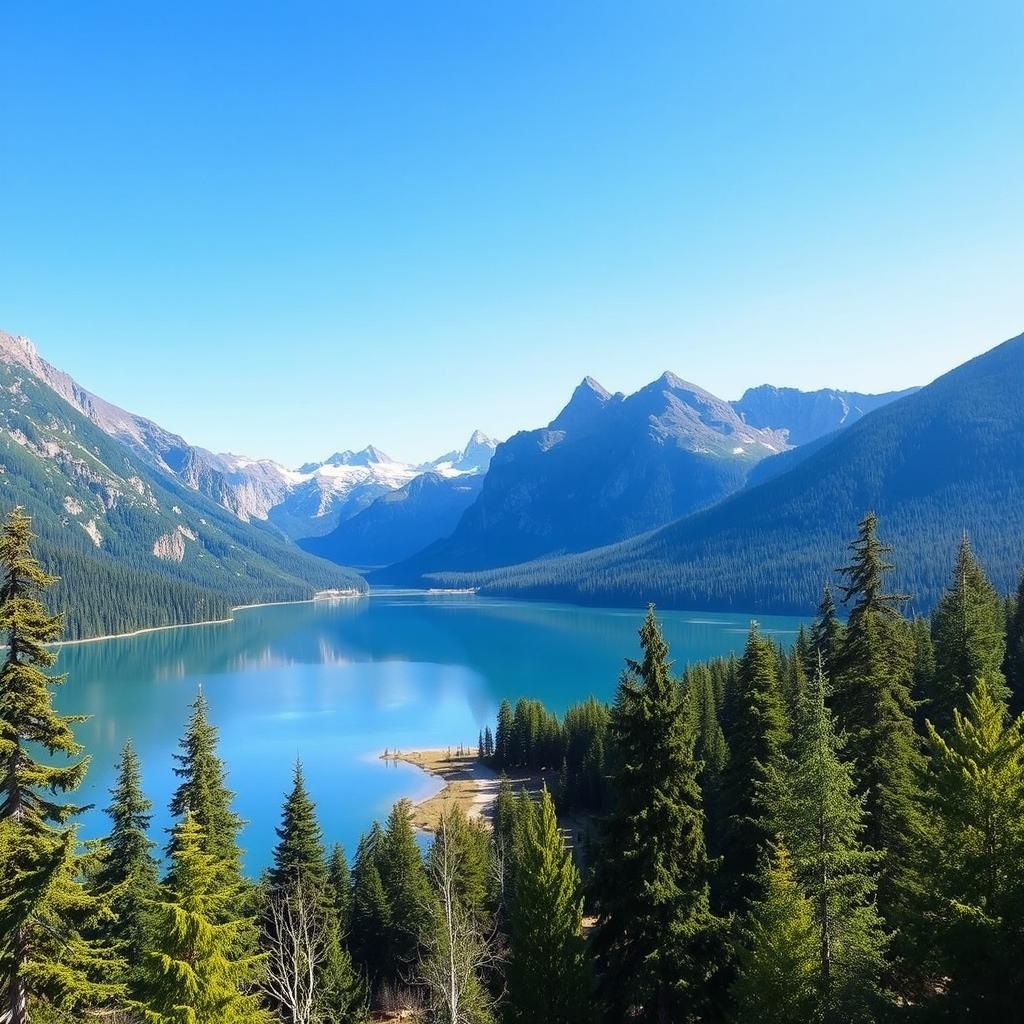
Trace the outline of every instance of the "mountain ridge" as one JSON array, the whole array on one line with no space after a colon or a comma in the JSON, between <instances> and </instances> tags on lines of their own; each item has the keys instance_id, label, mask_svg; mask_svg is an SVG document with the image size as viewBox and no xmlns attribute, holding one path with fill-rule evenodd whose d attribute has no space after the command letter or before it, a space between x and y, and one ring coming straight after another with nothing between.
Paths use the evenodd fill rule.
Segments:
<instances>
[{"instance_id":1,"label":"mountain ridge","mask_svg":"<svg viewBox=\"0 0 1024 1024\"><path fill-rule=\"evenodd\" d=\"M826 437L802 460L793 449L788 470L699 512L623 542L580 553L474 573L438 572L426 577L434 585L479 586L483 592L510 596L556 598L590 604L658 602L665 607L805 614L814 609L822 584L831 579L862 514L871 508L881 516L881 536L895 545L899 587L914 594L918 610L931 607L945 586L958 539L966 529L998 588L1009 593L1024 562L1024 334L946 373L926 387L866 414L851 426Z\"/></svg>"}]
</instances>

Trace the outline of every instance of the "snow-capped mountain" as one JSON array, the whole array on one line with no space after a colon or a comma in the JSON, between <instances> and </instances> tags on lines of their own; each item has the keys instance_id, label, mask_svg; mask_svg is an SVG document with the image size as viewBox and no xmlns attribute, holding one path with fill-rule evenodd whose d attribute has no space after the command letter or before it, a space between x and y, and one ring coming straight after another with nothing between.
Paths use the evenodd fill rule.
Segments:
<instances>
[{"instance_id":1,"label":"snow-capped mountain","mask_svg":"<svg viewBox=\"0 0 1024 1024\"><path fill-rule=\"evenodd\" d=\"M30 339L0 332L0 362L24 369L74 407L104 433L123 444L157 470L171 475L188 488L212 499L243 522L267 521L291 539L324 535L364 509L382 495L401 488L423 472L432 471L446 477L485 471L497 444L477 430L461 452L450 452L424 465L396 461L372 445L358 451L342 450L321 461L291 469L273 460L218 453L191 444L147 418L126 411L93 394L41 357Z\"/></svg>"},{"instance_id":2,"label":"snow-capped mountain","mask_svg":"<svg viewBox=\"0 0 1024 1024\"><path fill-rule=\"evenodd\" d=\"M445 479L486 472L497 443L477 430L463 450L447 453L425 464L413 464L394 459L373 445L359 451L343 450L320 462L309 462L292 471L273 461L248 459L228 454L218 455L203 453L225 478L235 495L235 503L251 517L268 520L293 539L323 536L366 509L379 498L402 488L423 473L431 472Z\"/></svg>"}]
</instances>

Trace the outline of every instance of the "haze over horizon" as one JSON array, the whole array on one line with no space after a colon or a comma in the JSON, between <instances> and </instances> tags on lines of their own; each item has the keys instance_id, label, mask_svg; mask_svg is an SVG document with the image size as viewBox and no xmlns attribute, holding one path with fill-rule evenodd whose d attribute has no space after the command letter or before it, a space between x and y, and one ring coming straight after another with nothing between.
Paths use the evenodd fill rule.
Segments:
<instances>
[{"instance_id":1,"label":"haze over horizon","mask_svg":"<svg viewBox=\"0 0 1024 1024\"><path fill-rule=\"evenodd\" d=\"M184 3L158 13L127 4L62 11L58 20L36 6L1 13L7 159L0 172L6 258L0 281L0 329L31 337L44 357L96 393L209 448L296 464L372 443L396 458L420 462L464 442L474 428L498 437L549 422L584 375L629 393L669 369L728 400L757 384L880 392L922 384L1020 331L1024 248L1024 142L1019 51L1024 8L999 1L958 9L911 1L898 7L872 2L844 12L801 3L733 11L654 4L630 9L527 3L510 8L384 4L363 11L315 2L290 11Z\"/></svg>"}]
</instances>

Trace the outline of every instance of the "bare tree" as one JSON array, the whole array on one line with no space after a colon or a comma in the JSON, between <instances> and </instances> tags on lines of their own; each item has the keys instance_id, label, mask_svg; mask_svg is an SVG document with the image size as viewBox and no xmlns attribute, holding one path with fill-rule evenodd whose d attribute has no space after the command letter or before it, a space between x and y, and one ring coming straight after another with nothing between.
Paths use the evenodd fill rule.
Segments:
<instances>
[{"instance_id":1,"label":"bare tree","mask_svg":"<svg viewBox=\"0 0 1024 1024\"><path fill-rule=\"evenodd\" d=\"M308 886L301 882L272 894L268 902L266 934L267 968L265 992L288 1024L317 1024L320 1018L317 984L319 973L329 954L329 934L323 914Z\"/></svg>"},{"instance_id":2,"label":"bare tree","mask_svg":"<svg viewBox=\"0 0 1024 1024\"><path fill-rule=\"evenodd\" d=\"M491 1000L482 981L482 975L498 961L493 931L488 932L471 908L467 907L457 893L461 854L449 837L447 811L441 817L435 837L436 855L432 857L430 872L437 899L435 926L424 941L424 952L420 964L420 978L427 991L431 1020L437 1024L485 1024L494 1019Z\"/></svg>"}]
</instances>

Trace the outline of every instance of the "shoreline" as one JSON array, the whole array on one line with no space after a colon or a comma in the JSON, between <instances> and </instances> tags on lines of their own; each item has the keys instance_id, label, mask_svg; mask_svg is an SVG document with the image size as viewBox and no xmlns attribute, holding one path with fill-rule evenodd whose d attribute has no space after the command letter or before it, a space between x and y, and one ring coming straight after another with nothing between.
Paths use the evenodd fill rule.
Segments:
<instances>
[{"instance_id":1,"label":"shoreline","mask_svg":"<svg viewBox=\"0 0 1024 1024\"><path fill-rule=\"evenodd\" d=\"M233 614L226 618L215 619L140 628L128 632L76 639L57 641L44 646L59 647L130 638L154 632L230 623L235 622L234 613L245 610L270 607L319 603L329 603L331 599L315 598L282 601L263 602L234 606L230 610ZM338 600L352 600L369 596L368 593L356 595L350 598L339 598Z\"/></svg>"},{"instance_id":2,"label":"shoreline","mask_svg":"<svg viewBox=\"0 0 1024 1024\"><path fill-rule=\"evenodd\" d=\"M420 831L433 834L443 812L453 805L461 808L469 818L481 820L490 825L499 790L500 776L491 768L478 760L475 752L461 755L450 753L448 747L408 751L386 751L377 755L382 762L400 762L412 765L419 770L444 782L444 786L439 792L413 803L413 826Z\"/></svg>"}]
</instances>

